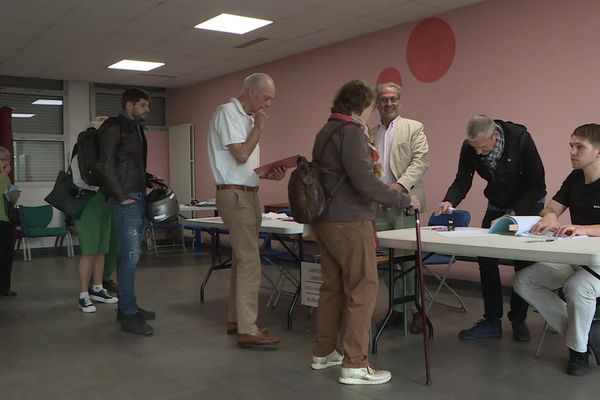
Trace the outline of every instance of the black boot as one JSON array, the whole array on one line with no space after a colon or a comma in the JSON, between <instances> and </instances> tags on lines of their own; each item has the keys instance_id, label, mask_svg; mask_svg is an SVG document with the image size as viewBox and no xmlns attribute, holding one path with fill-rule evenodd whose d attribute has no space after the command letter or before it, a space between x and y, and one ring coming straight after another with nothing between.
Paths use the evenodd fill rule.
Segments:
<instances>
[{"instance_id":1,"label":"black boot","mask_svg":"<svg viewBox=\"0 0 600 400\"><path fill-rule=\"evenodd\" d=\"M590 367L588 357L588 353L580 353L573 350L569 348L569 360L567 366L567 374L574 376L582 376L588 373Z\"/></svg>"},{"instance_id":2,"label":"black boot","mask_svg":"<svg viewBox=\"0 0 600 400\"><path fill-rule=\"evenodd\" d=\"M125 332L134 334L147 336L153 334L153 328L145 322L145 321L138 313L131 315L121 315L121 330Z\"/></svg>"},{"instance_id":3,"label":"black boot","mask_svg":"<svg viewBox=\"0 0 600 400\"><path fill-rule=\"evenodd\" d=\"M145 310L141 308L138 307L138 311L136 315L138 315L145 321L150 320L154 320L156 317L156 313L153 311ZM122 319L123 314L122 314L120 309L118 309L117 312L117 320L119 323Z\"/></svg>"}]
</instances>

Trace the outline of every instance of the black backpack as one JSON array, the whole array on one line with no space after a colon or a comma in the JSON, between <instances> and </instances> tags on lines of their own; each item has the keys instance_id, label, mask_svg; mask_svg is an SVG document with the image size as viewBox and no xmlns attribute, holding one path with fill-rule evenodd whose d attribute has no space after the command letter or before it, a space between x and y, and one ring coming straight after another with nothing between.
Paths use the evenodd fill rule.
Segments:
<instances>
[{"instance_id":1,"label":"black backpack","mask_svg":"<svg viewBox=\"0 0 600 400\"><path fill-rule=\"evenodd\" d=\"M80 171L82 180L87 184L93 186L101 186L102 178L101 172L98 168L99 156L98 129L91 127L78 134L77 142L73 150L73 155L78 155L78 164Z\"/></svg>"},{"instance_id":2,"label":"black backpack","mask_svg":"<svg viewBox=\"0 0 600 400\"><path fill-rule=\"evenodd\" d=\"M347 122L341 124L328 135L316 159L310 162L304 156L298 157L297 163L297 167L291 174L288 184L288 198L292 215L295 221L305 224L316 222L326 214L328 205L346 176L342 175L330 194L327 195L322 185L317 162L321 159L325 149L335 134L344 126L348 124Z\"/></svg>"}]
</instances>

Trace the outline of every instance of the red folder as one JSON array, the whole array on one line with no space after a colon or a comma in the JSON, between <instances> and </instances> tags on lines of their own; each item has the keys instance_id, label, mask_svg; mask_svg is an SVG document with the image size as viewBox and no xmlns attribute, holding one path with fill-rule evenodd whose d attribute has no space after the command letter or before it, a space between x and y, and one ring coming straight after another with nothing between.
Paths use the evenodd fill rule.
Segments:
<instances>
[{"instance_id":1,"label":"red folder","mask_svg":"<svg viewBox=\"0 0 600 400\"><path fill-rule=\"evenodd\" d=\"M258 167L260 168L253 169L255 173L260 176L264 176L272 172L277 168L283 167L286 168L295 168L297 165L297 160L300 155L296 155L283 159Z\"/></svg>"}]
</instances>

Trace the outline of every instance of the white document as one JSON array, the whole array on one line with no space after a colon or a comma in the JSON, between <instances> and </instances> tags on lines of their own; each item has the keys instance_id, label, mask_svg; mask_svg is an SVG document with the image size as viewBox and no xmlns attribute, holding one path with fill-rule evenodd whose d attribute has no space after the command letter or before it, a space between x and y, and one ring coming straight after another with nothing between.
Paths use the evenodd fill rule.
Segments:
<instances>
[{"instance_id":1,"label":"white document","mask_svg":"<svg viewBox=\"0 0 600 400\"><path fill-rule=\"evenodd\" d=\"M457 228L453 231L444 231L442 230L438 231L434 231L438 234L445 237L482 237L491 235L488 229L480 228Z\"/></svg>"},{"instance_id":2,"label":"white document","mask_svg":"<svg viewBox=\"0 0 600 400\"><path fill-rule=\"evenodd\" d=\"M544 234L534 234L527 232L522 233L517 235L517 236L529 238L533 242L539 241L542 242L546 242L560 240L565 240L576 239L587 238L588 235L566 236L559 237L553 236L554 232L553 231L549 231Z\"/></svg>"},{"instance_id":3,"label":"white document","mask_svg":"<svg viewBox=\"0 0 600 400\"><path fill-rule=\"evenodd\" d=\"M283 213L278 213L271 212L267 213L263 213L262 215L263 219L280 220L289 220L290 218L287 214Z\"/></svg>"}]
</instances>

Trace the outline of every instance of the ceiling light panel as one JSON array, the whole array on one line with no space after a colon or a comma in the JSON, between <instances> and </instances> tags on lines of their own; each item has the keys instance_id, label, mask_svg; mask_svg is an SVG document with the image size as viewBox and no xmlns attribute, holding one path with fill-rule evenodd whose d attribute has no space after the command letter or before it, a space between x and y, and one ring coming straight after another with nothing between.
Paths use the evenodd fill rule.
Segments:
<instances>
[{"instance_id":1,"label":"ceiling light panel","mask_svg":"<svg viewBox=\"0 0 600 400\"><path fill-rule=\"evenodd\" d=\"M63 105L63 101L59 99L39 99L31 103L34 105L42 105L59 106Z\"/></svg>"},{"instance_id":2,"label":"ceiling light panel","mask_svg":"<svg viewBox=\"0 0 600 400\"><path fill-rule=\"evenodd\" d=\"M274 21L272 21L235 15L224 13L221 14L197 25L194 28L238 34L244 34L270 24Z\"/></svg>"},{"instance_id":3,"label":"ceiling light panel","mask_svg":"<svg viewBox=\"0 0 600 400\"><path fill-rule=\"evenodd\" d=\"M151 62L147 61L131 60L124 59L107 67L110 69L132 70L135 71L149 71L165 65L165 63L159 62Z\"/></svg>"}]
</instances>

